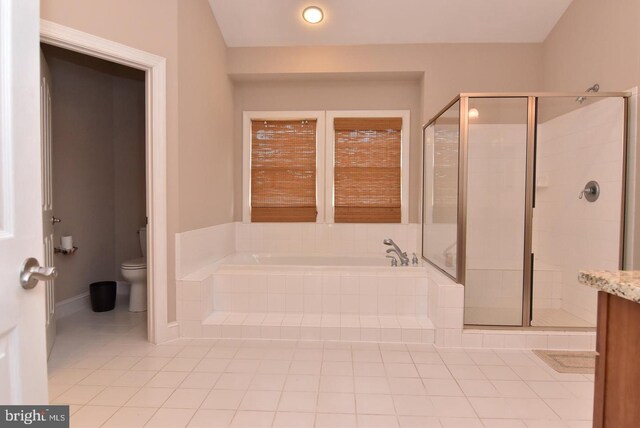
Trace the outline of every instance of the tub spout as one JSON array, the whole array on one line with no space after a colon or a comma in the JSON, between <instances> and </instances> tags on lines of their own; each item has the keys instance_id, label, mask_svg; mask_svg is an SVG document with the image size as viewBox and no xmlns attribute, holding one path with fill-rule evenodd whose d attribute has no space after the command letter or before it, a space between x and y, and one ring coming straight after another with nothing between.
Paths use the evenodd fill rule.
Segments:
<instances>
[{"instance_id":1,"label":"tub spout","mask_svg":"<svg viewBox=\"0 0 640 428\"><path fill-rule=\"evenodd\" d=\"M408 266L409 264L409 259L406 253L402 251L392 239L388 238L384 239L383 243L386 245L392 246L394 248L390 248L385 252L389 253L394 252L398 257L400 261L402 266Z\"/></svg>"}]
</instances>

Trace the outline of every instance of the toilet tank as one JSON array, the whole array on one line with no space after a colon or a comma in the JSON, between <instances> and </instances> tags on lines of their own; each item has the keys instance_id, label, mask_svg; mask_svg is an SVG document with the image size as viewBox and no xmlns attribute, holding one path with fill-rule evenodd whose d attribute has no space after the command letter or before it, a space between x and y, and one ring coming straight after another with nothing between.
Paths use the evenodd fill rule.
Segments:
<instances>
[{"instance_id":1,"label":"toilet tank","mask_svg":"<svg viewBox=\"0 0 640 428\"><path fill-rule=\"evenodd\" d=\"M147 231L146 226L144 226L139 229L139 235L140 245L143 257L147 257Z\"/></svg>"}]
</instances>

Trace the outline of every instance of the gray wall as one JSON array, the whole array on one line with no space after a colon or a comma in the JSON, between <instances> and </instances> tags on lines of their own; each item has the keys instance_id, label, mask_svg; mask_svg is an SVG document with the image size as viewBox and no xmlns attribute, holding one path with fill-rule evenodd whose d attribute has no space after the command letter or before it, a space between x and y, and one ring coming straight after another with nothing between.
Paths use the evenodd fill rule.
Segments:
<instances>
[{"instance_id":1,"label":"gray wall","mask_svg":"<svg viewBox=\"0 0 640 428\"><path fill-rule=\"evenodd\" d=\"M84 293L91 282L120 279L120 263L124 260L141 256L136 231L145 221L145 125L144 120L145 100L144 73L50 46L42 46L52 75L53 187L54 214L63 221L55 226L55 243L59 243L60 236L70 234L79 248L75 254L68 256L56 255L56 264L60 272L56 282L56 302Z\"/></svg>"}]
</instances>

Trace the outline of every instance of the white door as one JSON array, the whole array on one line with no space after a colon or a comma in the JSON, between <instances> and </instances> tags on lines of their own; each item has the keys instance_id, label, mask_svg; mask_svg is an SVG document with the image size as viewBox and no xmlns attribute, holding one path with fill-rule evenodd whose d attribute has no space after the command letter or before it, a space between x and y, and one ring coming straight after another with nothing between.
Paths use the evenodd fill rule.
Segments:
<instances>
[{"instance_id":1,"label":"white door","mask_svg":"<svg viewBox=\"0 0 640 428\"><path fill-rule=\"evenodd\" d=\"M46 404L48 400L45 331L45 288L42 283L28 290L21 286L20 269L25 259L32 257L43 260L43 243L41 192L39 55L39 0L0 0L0 403L13 403Z\"/></svg>"},{"instance_id":2,"label":"white door","mask_svg":"<svg viewBox=\"0 0 640 428\"><path fill-rule=\"evenodd\" d=\"M40 51L40 101L41 127L42 187L43 235L44 243L44 265L49 266L54 266L54 225L61 220L55 218L53 214L52 138L51 83L51 76L48 65L42 51ZM55 311L54 278L46 281L45 287L46 291L45 307L47 355L50 355L55 339L56 332Z\"/></svg>"}]
</instances>

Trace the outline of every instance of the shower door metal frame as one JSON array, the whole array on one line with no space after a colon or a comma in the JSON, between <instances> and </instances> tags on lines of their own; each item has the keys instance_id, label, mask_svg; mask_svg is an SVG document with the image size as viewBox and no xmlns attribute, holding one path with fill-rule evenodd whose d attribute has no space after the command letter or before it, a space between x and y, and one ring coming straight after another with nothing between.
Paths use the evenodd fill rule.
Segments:
<instances>
[{"instance_id":1,"label":"shower door metal frame","mask_svg":"<svg viewBox=\"0 0 640 428\"><path fill-rule=\"evenodd\" d=\"M533 236L533 210L535 206L536 154L538 118L538 102L540 98L621 98L624 104L621 206L619 249L619 269L623 269L625 240L628 135L628 104L631 92L600 92L596 93L570 92L511 92L505 93L479 92L477 93L460 93L422 127L422 151L424 155L424 134L426 129L434 123L457 102L459 102L458 184L457 231L456 276L454 277L429 259L422 252L422 259L454 281L464 286L466 281L466 255L468 158L469 128L468 107L470 98L521 98L527 100L526 172L525 183L524 244L522 311L522 322L520 326L464 324L464 327L480 327L484 329L509 329L583 331L593 331L595 327L539 327L531 325L532 316L534 261L534 255L532 246ZM424 185L425 173L424 157L423 156L422 182ZM422 198L422 213L425 213L424 188ZM422 238L424 238L424 218L422 218Z\"/></svg>"}]
</instances>

